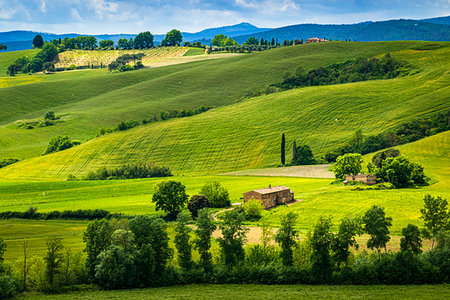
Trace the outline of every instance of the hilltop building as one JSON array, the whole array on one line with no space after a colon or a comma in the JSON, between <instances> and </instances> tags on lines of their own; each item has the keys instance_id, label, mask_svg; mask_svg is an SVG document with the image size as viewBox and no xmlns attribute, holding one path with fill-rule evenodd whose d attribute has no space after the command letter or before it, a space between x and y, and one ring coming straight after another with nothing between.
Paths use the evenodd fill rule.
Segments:
<instances>
[{"instance_id":1,"label":"hilltop building","mask_svg":"<svg viewBox=\"0 0 450 300\"><path fill-rule=\"evenodd\" d=\"M376 175L364 174L359 174L357 175L346 175L346 181L351 181L362 182L366 184L367 185L371 185L376 184L376 179L377 179Z\"/></svg>"},{"instance_id":2,"label":"hilltop building","mask_svg":"<svg viewBox=\"0 0 450 300\"><path fill-rule=\"evenodd\" d=\"M313 38L306 39L306 43L313 43L326 42L329 40L325 39L324 39L316 37L311 37Z\"/></svg>"},{"instance_id":3,"label":"hilltop building","mask_svg":"<svg viewBox=\"0 0 450 300\"><path fill-rule=\"evenodd\" d=\"M272 187L269 184L269 187L261 189L255 190L250 191L243 194L244 198L244 203L250 199L254 199L261 200L265 209L271 208L279 204L284 204L293 200L294 200L294 192L287 187L283 186Z\"/></svg>"}]
</instances>

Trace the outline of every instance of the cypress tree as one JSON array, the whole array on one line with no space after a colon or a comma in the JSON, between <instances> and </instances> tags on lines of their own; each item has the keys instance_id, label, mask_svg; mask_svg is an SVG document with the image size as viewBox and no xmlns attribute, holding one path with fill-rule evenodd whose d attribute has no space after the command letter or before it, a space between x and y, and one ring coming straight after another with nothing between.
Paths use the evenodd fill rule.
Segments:
<instances>
[{"instance_id":1,"label":"cypress tree","mask_svg":"<svg viewBox=\"0 0 450 300\"><path fill-rule=\"evenodd\" d=\"M293 152L292 161L295 161L296 159L296 153L297 149L296 140L294 140L293 147Z\"/></svg>"},{"instance_id":2,"label":"cypress tree","mask_svg":"<svg viewBox=\"0 0 450 300\"><path fill-rule=\"evenodd\" d=\"M281 145L281 162L284 168L285 164L285 135L283 132L282 136Z\"/></svg>"}]
</instances>

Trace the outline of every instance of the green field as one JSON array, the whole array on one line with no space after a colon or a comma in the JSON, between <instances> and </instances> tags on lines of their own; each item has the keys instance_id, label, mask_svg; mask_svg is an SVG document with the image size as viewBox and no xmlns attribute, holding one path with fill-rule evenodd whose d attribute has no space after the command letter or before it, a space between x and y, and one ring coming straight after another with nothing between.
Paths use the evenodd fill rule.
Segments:
<instances>
[{"instance_id":1,"label":"green field","mask_svg":"<svg viewBox=\"0 0 450 300\"><path fill-rule=\"evenodd\" d=\"M84 141L95 136L100 126L111 127L123 120L150 118L155 114L173 109L194 108L204 105L211 106L229 105L252 90L263 88L272 83L279 82L287 71L293 72L299 66L309 69L362 56L368 57L410 48L418 43L411 42L356 43L332 42L325 45L306 45L281 48L263 52L205 61L200 61L161 68L154 68L119 74L110 74L105 71L78 71L86 76L53 75L45 77L43 82L0 89L0 99L16 99L5 104L0 114L0 158L11 157L27 158L42 154L50 137L60 134L67 134L76 139ZM233 135L226 127L232 122L233 130L246 129L241 133L253 139L266 128L259 125L272 115L276 120L271 131L276 134L283 130L281 121L292 121L292 130L304 124L294 121L298 118L310 121L302 117L310 111L323 108L325 104L318 104L316 100L325 98L339 106L339 101L348 101L348 90L359 86L365 93L357 94L351 98L366 97L367 88L373 85L385 90L384 84L372 83L339 86L340 93L329 95L334 88L324 86L322 92L316 93L321 87L304 89L260 98L211 113L199 119L195 118L159 123L156 129L148 127L142 132L145 136L149 130L155 133L148 136L148 141L156 141L169 125L176 130L168 136L185 135L186 127L194 126L190 132L211 146L206 153L212 156L226 154L217 152L217 141L210 142L203 132L198 132L197 126L204 128L206 122L211 123L211 118L228 116L221 125L222 132L210 132L217 137L221 134ZM437 50L405 52L406 56L410 55L422 65L427 62L419 62L421 57L431 57L432 69L413 78L418 80L427 79L422 96L431 97L428 88L436 90L442 83L442 70L445 66L447 46ZM250 162L238 158L246 168L253 166L267 165L266 151L271 152L271 146L266 150L266 144L274 143L267 137L255 146L249 138L243 141L238 135L232 145L223 150L233 155L242 151L244 156L250 156ZM53 110L58 114L69 116L65 123L55 126L32 130L13 130L6 125L16 120L40 118L47 110ZM377 120L384 125L399 122L390 115ZM351 121L345 123L346 116L342 116L341 122L334 130L346 128ZM298 111L298 102L304 97L306 110ZM432 104L432 111L439 109L439 96ZM261 105L261 115L255 115L255 105ZM180 145L189 152L197 152L189 145ZM247 153L246 147L255 147L255 153ZM256 132L250 136L244 131L249 129ZM435 60L440 60L440 69L436 69ZM415 82L407 80L408 86L416 86ZM161 151L167 151L163 140ZM242 140L243 148L235 143ZM271 110L279 107L274 116ZM413 114L420 114L415 109L411 108ZM178 169L186 169L186 166L178 165ZM151 156L150 160L161 158ZM187 155L179 152L179 157ZM198 158L190 158L194 163ZM55 76L52 80L45 79ZM229 143L224 136L224 142ZM321 144L328 142L324 139Z\"/></svg>"},{"instance_id":2,"label":"green field","mask_svg":"<svg viewBox=\"0 0 450 300\"><path fill-rule=\"evenodd\" d=\"M412 119L449 108L448 97L450 92L448 67L450 63L449 48L443 47L432 51L407 50L391 53L396 57L410 61L421 71L416 74L396 79L371 81L337 85L302 88L255 98L209 111L200 115L156 123L91 140L79 146L60 153L34 158L0 171L0 177L11 179L65 179L68 174L80 175L103 166L113 166L125 163L141 161L167 165L178 174L212 174L243 169L276 166L279 162L279 142L281 133L286 132L288 150L293 142L309 144L317 157L338 146L351 137L356 129L362 129L365 134L375 134ZM116 124L120 119L119 115L141 107L141 113L132 115L138 120L144 117L147 109L175 108L173 104L182 102L187 98L182 86L172 86L168 81L190 72L189 86L192 90L189 105L196 106L207 104L220 106L228 103L239 94L245 79L239 78L238 82L229 77L219 79L227 85L212 85L198 76L194 80L192 72L199 72L205 67L214 66L224 74L231 75L231 66L237 67L242 72L245 63L258 58L279 58L280 54L291 54L302 46L286 49L277 49L264 53L163 68L157 72L170 72L167 76L155 76L152 80L149 72L136 72L142 83L117 90L116 81L110 79L117 75L123 76L120 85L131 84L130 76L116 74L86 79L85 84L99 80L112 89L107 98L103 95L96 95L100 91L77 85L83 81L75 81L73 88L86 90L85 101L79 101L78 97L65 101L74 103L63 105L56 112L69 114L68 120L61 125L32 130L0 128L0 139L5 146L0 153L2 157L30 155L39 148L42 153L48 140L57 130L77 138L77 130L83 127L83 132L94 134L96 128L92 128L93 119L99 124L114 119ZM158 90L161 98L153 94L155 101L132 100L141 92L147 91L155 83L162 84L167 88ZM337 60L342 58L336 54L336 48L355 47L360 44L334 43L321 49ZM204 98L221 89L222 94L232 86L234 92L227 92L228 97ZM250 82L262 83L255 74L257 67L248 72ZM382 47L406 45L402 43L374 43L368 45ZM300 60L310 56L299 54L285 61L292 64L295 58ZM47 105L40 101L34 106L32 100L28 109L38 110L38 106ZM325 63L330 58L322 53L320 63ZM16 88L31 88L32 85L23 85L10 90L17 93ZM104 112L111 109L115 112L105 117ZM55 103L58 99L46 98L48 102ZM11 141L12 134L20 143ZM318 63L311 59L310 66ZM198 88L205 86L200 94ZM167 98L160 94L168 92ZM82 117L77 112L84 111ZM376 47L373 52L382 50Z\"/></svg>"},{"instance_id":3,"label":"green field","mask_svg":"<svg viewBox=\"0 0 450 300\"><path fill-rule=\"evenodd\" d=\"M0 99L5 99L0 110L0 158L17 157L25 160L0 170L0 211L25 211L32 205L42 212L83 209L101 209L129 215L143 214L160 215L151 201L155 184L169 178L99 181L65 181L70 173L79 176L103 166L113 166L136 162L147 162L170 166L175 176L169 179L182 181L189 195L197 194L204 183L216 180L229 190L232 202L241 202L243 192L268 186L285 185L292 189L299 202L263 212L263 218L276 227L287 210L299 214L297 225L303 238L322 215L331 216L335 226L343 216L362 214L373 205L382 205L393 219L391 249L397 250L401 229L410 223L423 226L419 218L424 195L441 196L449 200L450 156L450 132L445 132L399 147L402 154L424 166L426 175L431 178L431 185L418 188L356 191L353 187L331 184L332 178L311 178L329 174L324 166L309 169L309 178L292 176L291 171L278 171L281 133L287 136L287 161L289 161L293 141L310 146L317 157L347 142L358 128L366 135L380 133L401 123L449 109L450 89L450 43L442 43L440 48L419 51L410 48L428 44L423 42L349 43L332 42L275 49L263 52L167 66L111 75L107 70L73 71L50 75L21 75L14 78L0 77ZM308 69L358 57L388 54L406 60L416 67L414 74L400 78L296 89L239 101L234 101L251 91L281 80L286 71L294 72L298 65ZM8 243L7 260L19 257L24 237L33 244L33 254L42 255L45 251L45 239L52 234L62 234L65 245L76 251L83 249L82 236L88 222L8 220L0 222L0 234ZM350 296L364 298L410 297L417 294L419 290L397 288L383 289L368 287L313 287L295 286L277 287L273 295L262 286L246 286L242 289L210 285L208 292L225 294L219 289L226 288L232 297L260 296L251 289L257 288L272 298L284 293L286 298L313 297L340 298ZM122 120L150 118L155 114L173 109L194 108L202 105L218 107L199 115L153 123L126 131L94 138L100 126L112 127ZM208 287L192 285L185 295L176 288L126 291L117 298L175 297L196 298ZM57 125L29 130L12 128L11 123L18 120L41 118L47 110L54 110L65 121ZM49 139L57 134L66 134L85 143L79 146L54 154L42 156ZM450 293L448 286L439 286L438 291L422 285L424 297L436 298ZM107 291L90 294L78 293L77 297L112 297ZM0 53L0 66L19 53L4 56ZM251 226L259 226L259 222L246 222ZM230 171L241 171L233 174L219 175ZM373 154L364 156L366 164ZM360 237L361 245L367 237Z\"/></svg>"},{"instance_id":4,"label":"green field","mask_svg":"<svg viewBox=\"0 0 450 300\"><path fill-rule=\"evenodd\" d=\"M330 286L292 285L245 285L228 284L226 285L192 285L118 291L73 292L68 294L54 295L29 295L26 299L65 299L69 298L80 299L198 299L418 299L448 299L450 296L450 285L419 285L397 286L393 285L385 286L378 285L372 286L350 286L352 285Z\"/></svg>"},{"instance_id":5,"label":"green field","mask_svg":"<svg viewBox=\"0 0 450 300\"><path fill-rule=\"evenodd\" d=\"M336 224L342 216L362 213L374 204L384 206L388 215L393 217L392 232L397 234L409 223L421 225L419 218L424 195L429 194L449 198L448 180L449 176L448 161L450 132L445 132L416 142L398 147L402 154L423 165L427 175L433 179L434 184L420 188L356 191L351 187L331 185L332 179L250 176L180 176L169 179L179 180L186 186L189 196L198 193L202 185L209 181L217 180L230 191L231 202L241 202L242 194L247 191L267 186L285 185L291 188L295 193L296 198L303 201L288 207L283 206L264 212L264 217L273 225L278 225L281 216L289 210L299 213L298 227L304 231L310 230L321 215L331 215ZM95 181L3 182L0 186L0 211L24 211L31 205L37 207L39 211L44 212L55 210L88 209L101 209L133 215L137 213L155 214L155 206L151 201L154 185L164 179L151 179Z\"/></svg>"}]
</instances>

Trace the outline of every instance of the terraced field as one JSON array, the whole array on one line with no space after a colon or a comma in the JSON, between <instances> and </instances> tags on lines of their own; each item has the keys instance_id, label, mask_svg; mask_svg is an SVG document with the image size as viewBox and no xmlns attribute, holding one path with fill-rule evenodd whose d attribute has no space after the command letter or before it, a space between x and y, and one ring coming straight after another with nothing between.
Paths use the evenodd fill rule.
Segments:
<instances>
[{"instance_id":1,"label":"terraced field","mask_svg":"<svg viewBox=\"0 0 450 300\"><path fill-rule=\"evenodd\" d=\"M448 46L430 51L404 50L391 54L412 63L421 71L416 74L396 79L371 81L337 85L302 88L255 98L209 111L201 115L151 124L126 131L91 140L77 147L55 154L30 159L0 171L0 178L17 179L66 179L68 174L80 175L103 166L113 166L128 162L152 162L162 165L167 165L178 174L198 175L274 166L279 165L279 146L281 134L286 133L288 150L295 139L298 144L309 144L316 156L324 155L327 151L335 148L351 137L357 129L362 129L364 134L375 134L409 120L432 113L449 109L450 81L450 59ZM115 103L110 102L113 108L120 109ZM126 94L120 94L122 99L126 99ZM100 109L108 107L106 102ZM88 99L84 104L93 103Z\"/></svg>"}]
</instances>

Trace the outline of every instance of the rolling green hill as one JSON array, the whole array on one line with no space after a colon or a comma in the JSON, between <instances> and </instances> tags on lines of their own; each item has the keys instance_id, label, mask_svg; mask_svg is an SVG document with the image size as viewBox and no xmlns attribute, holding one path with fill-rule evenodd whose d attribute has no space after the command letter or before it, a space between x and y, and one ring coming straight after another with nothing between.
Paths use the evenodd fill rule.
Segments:
<instances>
[{"instance_id":1,"label":"rolling green hill","mask_svg":"<svg viewBox=\"0 0 450 300\"><path fill-rule=\"evenodd\" d=\"M6 76L7 67L12 64L15 60L23 56L27 56L30 58L34 57L39 51L39 49L29 49L31 50L27 50L8 52L0 53L0 76Z\"/></svg>"},{"instance_id":2,"label":"rolling green hill","mask_svg":"<svg viewBox=\"0 0 450 300\"><path fill-rule=\"evenodd\" d=\"M91 140L79 146L59 153L30 159L0 170L0 177L9 179L66 178L68 174L80 175L102 166L112 166L130 162L145 161L169 166L178 174L210 174L241 169L274 166L279 164L279 146L281 133L287 133L287 149L291 148L293 141L310 145L316 156L322 155L327 151L336 147L352 136L355 130L362 129L365 134L378 133L408 120L449 108L450 82L449 68L450 62L448 43L444 43L442 47L431 50L405 50L393 53L395 57L407 60L421 71L409 76L388 80L380 80L337 85L302 88L255 98L239 103L212 110L206 113L192 117L160 122ZM173 72L169 77L191 72L217 63L220 67L229 71L227 81L232 86L243 88L232 76L239 76L229 67L237 63L242 74L244 61L249 66L248 60L261 59L259 55L193 64L190 69L183 72ZM71 105L72 111L80 111L82 105L89 105L97 113L85 112L93 120L96 116L99 123L103 121L100 111L110 109L116 111L127 110L112 99L108 101L105 97L96 97ZM148 85L166 78L162 77L127 88L123 88L111 94L129 104L133 103L135 108L147 106L135 100L128 103L127 95L134 93L142 94L150 88ZM169 92L171 96L153 104L167 107L177 100L181 103L187 98L185 93L178 97ZM266 58L276 55L281 60L280 54L293 54L289 51L301 51L301 46L271 52ZM347 47L345 43L337 43L315 48L326 47L337 57L337 47ZM201 93L193 89L188 95L200 102L208 92ZM183 91L184 86L166 85L166 90ZM302 57L313 66L314 55ZM386 44L347 44L356 45L381 46ZM220 105L229 103L230 97L221 100ZM285 63L296 61L288 56ZM256 69L252 69L252 75L258 77ZM102 99L102 106L98 107L98 99ZM326 55L319 63L328 60ZM239 83L247 82L244 76ZM218 78L208 82L219 82Z\"/></svg>"},{"instance_id":3,"label":"rolling green hill","mask_svg":"<svg viewBox=\"0 0 450 300\"><path fill-rule=\"evenodd\" d=\"M94 137L100 126L111 127L123 120L134 119L140 120L171 109L194 108L202 105L213 106L220 106L232 104L236 98L242 97L250 91L262 88L270 84L281 80L286 71L294 72L297 67L301 66L307 69L362 56L372 56L426 44L413 42L357 43L334 42L311 45L303 45L276 49L259 53L191 63L117 74L110 74L103 70L72 72L47 76L32 75L40 79L44 78L42 82L0 89L0 99L15 99L5 102L0 113L0 158L11 157L26 158L42 154L49 139L58 134L69 134L72 138L83 140ZM56 126L32 130L20 130L7 128L7 124L19 119L41 118L47 110L53 110L58 114L66 115L65 122Z\"/></svg>"}]
</instances>

